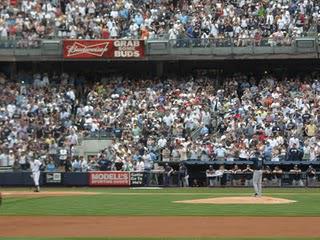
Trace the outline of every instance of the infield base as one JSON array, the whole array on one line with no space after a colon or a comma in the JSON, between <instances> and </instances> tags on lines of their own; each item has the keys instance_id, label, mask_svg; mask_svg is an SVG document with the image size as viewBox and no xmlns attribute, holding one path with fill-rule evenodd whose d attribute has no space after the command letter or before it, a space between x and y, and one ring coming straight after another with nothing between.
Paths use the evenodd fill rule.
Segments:
<instances>
[{"instance_id":1,"label":"infield base","mask_svg":"<svg viewBox=\"0 0 320 240\"><path fill-rule=\"evenodd\" d=\"M179 201L175 201L175 203L180 203L199 204L284 204L293 203L297 201L282 198L266 197L268 196L258 197L251 197L247 196L245 197L219 197L215 198L199 199L187 200Z\"/></svg>"}]
</instances>

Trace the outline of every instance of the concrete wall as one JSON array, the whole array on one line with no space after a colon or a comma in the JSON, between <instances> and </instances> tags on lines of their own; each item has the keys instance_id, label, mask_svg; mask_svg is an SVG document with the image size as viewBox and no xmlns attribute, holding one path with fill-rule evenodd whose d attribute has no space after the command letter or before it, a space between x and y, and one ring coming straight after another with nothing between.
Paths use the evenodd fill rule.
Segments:
<instances>
[{"instance_id":1,"label":"concrete wall","mask_svg":"<svg viewBox=\"0 0 320 240\"><path fill-rule=\"evenodd\" d=\"M110 140L83 140L80 145L76 147L77 151L77 152L80 156L84 156L86 157L89 155L94 155L98 153L100 151L111 145L112 141Z\"/></svg>"}]
</instances>

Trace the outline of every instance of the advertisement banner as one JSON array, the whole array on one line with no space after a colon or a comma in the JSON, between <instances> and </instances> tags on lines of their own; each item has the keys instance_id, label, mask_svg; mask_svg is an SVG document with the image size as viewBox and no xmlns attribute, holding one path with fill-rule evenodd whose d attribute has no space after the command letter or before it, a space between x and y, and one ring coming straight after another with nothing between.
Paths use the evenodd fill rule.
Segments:
<instances>
[{"instance_id":1,"label":"advertisement banner","mask_svg":"<svg viewBox=\"0 0 320 240\"><path fill-rule=\"evenodd\" d=\"M64 58L69 59L96 59L101 58L105 59L120 58L144 58L144 40L63 40L63 54Z\"/></svg>"},{"instance_id":2,"label":"advertisement banner","mask_svg":"<svg viewBox=\"0 0 320 240\"><path fill-rule=\"evenodd\" d=\"M130 172L130 178L131 186L137 187L145 185L144 184L144 172Z\"/></svg>"},{"instance_id":3,"label":"advertisement banner","mask_svg":"<svg viewBox=\"0 0 320 240\"><path fill-rule=\"evenodd\" d=\"M92 186L130 186L130 176L129 172L113 171L104 172L106 171L100 171L98 172L89 172L89 185Z\"/></svg>"},{"instance_id":4,"label":"advertisement banner","mask_svg":"<svg viewBox=\"0 0 320 240\"><path fill-rule=\"evenodd\" d=\"M46 183L51 184L61 184L62 182L62 177L61 175L63 174L59 173L55 173L47 172L46 175Z\"/></svg>"}]
</instances>

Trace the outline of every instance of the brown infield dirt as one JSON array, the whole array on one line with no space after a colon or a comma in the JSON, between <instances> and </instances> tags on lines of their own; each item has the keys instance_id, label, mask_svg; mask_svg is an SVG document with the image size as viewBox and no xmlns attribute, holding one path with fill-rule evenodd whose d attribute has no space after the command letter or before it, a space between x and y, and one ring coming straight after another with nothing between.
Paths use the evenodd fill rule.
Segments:
<instances>
[{"instance_id":1,"label":"brown infield dirt","mask_svg":"<svg viewBox=\"0 0 320 240\"><path fill-rule=\"evenodd\" d=\"M0 237L84 237L212 237L277 237L281 236L286 237L320 237L320 217L193 217L189 216L185 217L139 216L117 216L113 217L97 216L42 216L5 216L0 218Z\"/></svg>"},{"instance_id":2,"label":"brown infield dirt","mask_svg":"<svg viewBox=\"0 0 320 240\"><path fill-rule=\"evenodd\" d=\"M267 197L262 196L264 197L219 197L215 198L199 199L187 200L179 201L175 201L175 203L180 203L201 204L284 204L293 203L297 201L281 198Z\"/></svg>"},{"instance_id":3,"label":"brown infield dirt","mask_svg":"<svg viewBox=\"0 0 320 240\"><path fill-rule=\"evenodd\" d=\"M0 216L0 237L282 237L320 237L320 217L232 217L168 216ZM23 197L56 196L89 195L98 193L69 191L34 193L30 192L12 191L2 193L4 197L9 197L16 196ZM247 198L247 201L263 201L263 198ZM231 204L240 199L231 198ZM208 201L212 204L212 199L200 199L204 201ZM226 204L226 199L216 198L221 200Z\"/></svg>"}]
</instances>

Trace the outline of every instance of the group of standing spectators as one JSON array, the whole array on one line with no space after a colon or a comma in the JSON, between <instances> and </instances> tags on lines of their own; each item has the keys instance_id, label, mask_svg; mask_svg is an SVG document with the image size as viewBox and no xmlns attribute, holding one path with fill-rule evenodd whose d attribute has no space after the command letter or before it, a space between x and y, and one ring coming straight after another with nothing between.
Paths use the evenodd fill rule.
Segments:
<instances>
[{"instance_id":1,"label":"group of standing spectators","mask_svg":"<svg viewBox=\"0 0 320 240\"><path fill-rule=\"evenodd\" d=\"M217 39L234 38L238 46L246 45L249 38L254 39L255 44L259 45L263 37L268 38L277 44L291 44L291 38L307 35L308 31L320 32L320 11L319 4L314 0L266 0L262 1L252 0L119 0L49 0L43 1L28 0L0 1L0 39L20 40L19 45L23 46L34 45L37 39L50 38L103 39L131 38L138 39L149 39L164 38L174 40L182 38Z\"/></svg>"},{"instance_id":2,"label":"group of standing spectators","mask_svg":"<svg viewBox=\"0 0 320 240\"><path fill-rule=\"evenodd\" d=\"M230 161L260 159L277 162L286 161L318 161L320 156L320 137L319 133L320 115L320 81L318 73L279 76L265 75L234 74L218 77L199 72L190 77L169 76L163 79L133 78L122 76L104 76L97 82L92 85L82 76L70 74L42 73L33 74L20 72L16 83L2 75L0 81L0 166L14 166L18 169L27 169L29 160L36 157L56 166L68 163L70 169L92 169L96 166L106 165L120 170L141 169L151 169L156 161L166 162L192 160L200 161L223 160ZM75 146L79 145L79 141L85 137L95 137L108 132L113 136L113 143L91 159L79 159Z\"/></svg>"}]
</instances>

